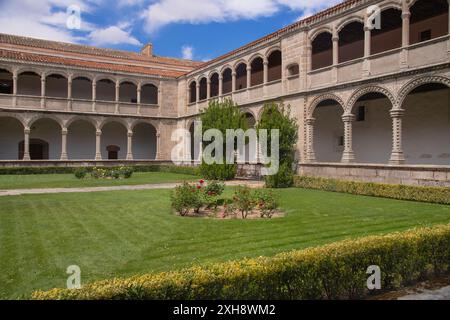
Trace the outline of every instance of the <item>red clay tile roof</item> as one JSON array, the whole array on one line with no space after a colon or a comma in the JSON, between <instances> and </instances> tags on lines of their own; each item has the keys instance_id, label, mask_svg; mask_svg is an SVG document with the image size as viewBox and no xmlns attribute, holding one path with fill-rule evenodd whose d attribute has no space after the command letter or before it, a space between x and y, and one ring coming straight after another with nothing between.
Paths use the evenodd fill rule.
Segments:
<instances>
[{"instance_id":1,"label":"red clay tile roof","mask_svg":"<svg viewBox=\"0 0 450 320\"><path fill-rule=\"evenodd\" d=\"M11 50L0 49L0 57L6 59L16 60L28 62L43 63L53 64L57 65L87 68L130 73L176 78L186 73L185 71L181 71L167 70L156 68L135 65L131 65L103 62L91 61L69 58L24 52Z\"/></svg>"}]
</instances>

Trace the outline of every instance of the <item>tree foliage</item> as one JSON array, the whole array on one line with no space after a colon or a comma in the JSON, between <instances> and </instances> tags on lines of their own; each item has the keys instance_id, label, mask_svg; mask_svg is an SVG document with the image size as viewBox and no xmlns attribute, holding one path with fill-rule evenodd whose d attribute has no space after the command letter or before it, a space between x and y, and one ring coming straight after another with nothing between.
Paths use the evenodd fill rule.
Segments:
<instances>
[{"instance_id":1,"label":"tree foliage","mask_svg":"<svg viewBox=\"0 0 450 320\"><path fill-rule=\"evenodd\" d=\"M268 151L270 152L271 139L270 130L278 129L280 132L279 150L280 162L280 167L278 173L275 175L266 177L266 186L272 188L278 188L291 187L293 184L294 171L295 151L298 138L298 131L299 127L295 118L291 117L290 107L283 104L271 103L264 106L261 117L256 127L257 131L264 129L269 130L268 139Z\"/></svg>"}]
</instances>

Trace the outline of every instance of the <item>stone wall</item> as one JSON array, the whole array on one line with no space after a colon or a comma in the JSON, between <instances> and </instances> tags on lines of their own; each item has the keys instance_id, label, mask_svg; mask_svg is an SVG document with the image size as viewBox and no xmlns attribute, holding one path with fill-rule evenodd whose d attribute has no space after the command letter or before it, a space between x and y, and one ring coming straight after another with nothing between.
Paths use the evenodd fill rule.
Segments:
<instances>
[{"instance_id":1,"label":"stone wall","mask_svg":"<svg viewBox=\"0 0 450 320\"><path fill-rule=\"evenodd\" d=\"M450 166L443 167L439 166L397 166L361 164L322 164L299 164L298 174L311 177L319 177L355 181L361 181L379 183L396 184L400 184L416 186L431 186L450 187Z\"/></svg>"}]
</instances>

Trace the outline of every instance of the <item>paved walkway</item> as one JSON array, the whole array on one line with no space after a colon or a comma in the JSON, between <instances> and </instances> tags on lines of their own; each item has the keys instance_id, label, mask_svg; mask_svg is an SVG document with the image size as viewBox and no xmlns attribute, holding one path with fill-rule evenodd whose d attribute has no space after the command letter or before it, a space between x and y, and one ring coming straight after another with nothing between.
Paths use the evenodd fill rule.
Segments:
<instances>
[{"instance_id":1,"label":"paved walkway","mask_svg":"<svg viewBox=\"0 0 450 320\"><path fill-rule=\"evenodd\" d=\"M28 189L6 190L0 190L0 197L9 196L31 195L42 194L76 193L104 192L113 191L125 191L144 190L167 189L173 189L181 183L164 183L162 184L155 184L122 186L100 187L72 188L60 188ZM250 187L255 188L263 187L265 183L258 181L245 181L238 180L226 182L226 185L229 186L246 185Z\"/></svg>"}]
</instances>

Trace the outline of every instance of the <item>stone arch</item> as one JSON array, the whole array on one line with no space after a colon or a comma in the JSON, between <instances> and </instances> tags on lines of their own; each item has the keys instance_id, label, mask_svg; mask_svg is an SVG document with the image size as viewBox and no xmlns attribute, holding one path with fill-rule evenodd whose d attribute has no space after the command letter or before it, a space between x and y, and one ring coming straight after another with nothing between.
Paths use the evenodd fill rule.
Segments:
<instances>
[{"instance_id":1,"label":"stone arch","mask_svg":"<svg viewBox=\"0 0 450 320\"><path fill-rule=\"evenodd\" d=\"M114 122L119 123L125 127L128 132L130 129L130 125L128 121L120 117L116 117L118 118L106 118L101 121L98 127L101 131L103 128L103 127L109 123L110 123Z\"/></svg>"},{"instance_id":2,"label":"stone arch","mask_svg":"<svg viewBox=\"0 0 450 320\"><path fill-rule=\"evenodd\" d=\"M280 46L278 45L270 47L267 51L266 49L265 56L267 58L269 58L274 52L279 51L282 53L282 50Z\"/></svg>"},{"instance_id":3,"label":"stone arch","mask_svg":"<svg viewBox=\"0 0 450 320\"><path fill-rule=\"evenodd\" d=\"M344 18L341 22L337 24L336 29L336 33L338 33L340 32L348 25L355 22L362 23L364 26L365 24L364 17L358 14L357 14Z\"/></svg>"},{"instance_id":4,"label":"stone arch","mask_svg":"<svg viewBox=\"0 0 450 320\"><path fill-rule=\"evenodd\" d=\"M65 123L65 127L69 129L70 125L77 121L84 121L88 122L94 126L97 130L99 127L99 122L96 120L90 117L86 116L75 115L68 119Z\"/></svg>"},{"instance_id":5,"label":"stone arch","mask_svg":"<svg viewBox=\"0 0 450 320\"><path fill-rule=\"evenodd\" d=\"M127 82L130 83L134 84L137 87L139 85L139 81L138 81L135 79L128 77L124 77L126 78L121 78L117 81L119 81L119 85L123 85L122 84Z\"/></svg>"},{"instance_id":6,"label":"stone arch","mask_svg":"<svg viewBox=\"0 0 450 320\"><path fill-rule=\"evenodd\" d=\"M156 129L157 132L159 132L159 127L158 123L153 120L147 119L136 119L130 124L129 129L129 130L133 131L136 126L143 123L146 124L148 124L152 126Z\"/></svg>"},{"instance_id":7,"label":"stone arch","mask_svg":"<svg viewBox=\"0 0 450 320\"><path fill-rule=\"evenodd\" d=\"M333 100L337 102L342 108L344 113L345 111L345 104L342 98L334 94L324 94L315 98L311 103L308 109L308 118L313 118L313 115L315 110L319 104L325 101L329 100Z\"/></svg>"},{"instance_id":8,"label":"stone arch","mask_svg":"<svg viewBox=\"0 0 450 320\"><path fill-rule=\"evenodd\" d=\"M138 84L142 87L146 85L152 85L156 87L157 88L159 88L160 84L160 82L152 80L141 80L143 81L139 81Z\"/></svg>"},{"instance_id":9,"label":"stone arch","mask_svg":"<svg viewBox=\"0 0 450 320\"><path fill-rule=\"evenodd\" d=\"M71 74L70 75L73 81L74 80L78 78L85 78L91 81L92 82L96 79L94 78L96 77L89 73L80 72L76 72Z\"/></svg>"},{"instance_id":10,"label":"stone arch","mask_svg":"<svg viewBox=\"0 0 450 320\"><path fill-rule=\"evenodd\" d=\"M398 96L397 105L396 103L397 108L401 108L407 96L416 88L422 86L420 85L436 83L437 84L441 84L445 85L450 88L450 78L445 77L441 76L424 76L412 80L403 86L400 90Z\"/></svg>"},{"instance_id":11,"label":"stone arch","mask_svg":"<svg viewBox=\"0 0 450 320\"><path fill-rule=\"evenodd\" d=\"M45 72L41 69L33 67L27 66L26 67L22 67L18 69L17 70L17 74L18 76L24 73L30 72L31 73L35 73L40 76L42 76L44 73Z\"/></svg>"},{"instance_id":12,"label":"stone arch","mask_svg":"<svg viewBox=\"0 0 450 320\"><path fill-rule=\"evenodd\" d=\"M233 70L234 69L232 65L228 64L227 64L221 68L219 73L223 76L223 73L228 69L230 69L232 72Z\"/></svg>"},{"instance_id":13,"label":"stone arch","mask_svg":"<svg viewBox=\"0 0 450 320\"><path fill-rule=\"evenodd\" d=\"M323 26L310 32L308 37L311 44L320 34L324 33L328 33L332 35L333 34L333 30L331 26Z\"/></svg>"},{"instance_id":14,"label":"stone arch","mask_svg":"<svg viewBox=\"0 0 450 320\"><path fill-rule=\"evenodd\" d=\"M387 2L386 2L378 5L381 11L387 10L389 9L393 9L402 10L402 5L398 1L394 1L392 0Z\"/></svg>"},{"instance_id":15,"label":"stone arch","mask_svg":"<svg viewBox=\"0 0 450 320\"><path fill-rule=\"evenodd\" d=\"M44 119L49 119L53 120L59 125L61 129L65 126L64 125L63 119L53 114L38 114L40 115L35 115L28 120L26 126L29 127L30 127L38 121Z\"/></svg>"},{"instance_id":16,"label":"stone arch","mask_svg":"<svg viewBox=\"0 0 450 320\"><path fill-rule=\"evenodd\" d=\"M367 86L359 89L355 91L349 99L346 105L345 106L345 113L348 114L352 114L352 112L356 102L362 97L367 94L372 93L379 93L387 97L390 101L394 109L395 109L396 105L396 100L393 94L386 88L380 86L370 85L372 86Z\"/></svg>"},{"instance_id":17,"label":"stone arch","mask_svg":"<svg viewBox=\"0 0 450 320\"><path fill-rule=\"evenodd\" d=\"M114 77L114 76L102 74L100 75L95 76L94 80L97 84L100 81L105 80L109 80L115 84L117 83L117 78Z\"/></svg>"},{"instance_id":18,"label":"stone arch","mask_svg":"<svg viewBox=\"0 0 450 320\"><path fill-rule=\"evenodd\" d=\"M14 70L12 66L8 65L6 65L0 64L0 69L6 70L7 71L12 74L14 74Z\"/></svg>"},{"instance_id":19,"label":"stone arch","mask_svg":"<svg viewBox=\"0 0 450 320\"><path fill-rule=\"evenodd\" d=\"M0 112L0 118L12 118L17 120L22 124L24 128L28 126L28 122L21 114L5 112Z\"/></svg>"},{"instance_id":20,"label":"stone arch","mask_svg":"<svg viewBox=\"0 0 450 320\"><path fill-rule=\"evenodd\" d=\"M239 60L235 62L232 68L233 71L236 72L236 69L239 65L244 64L247 66L248 66L248 61L244 59L239 59Z\"/></svg>"}]
</instances>

